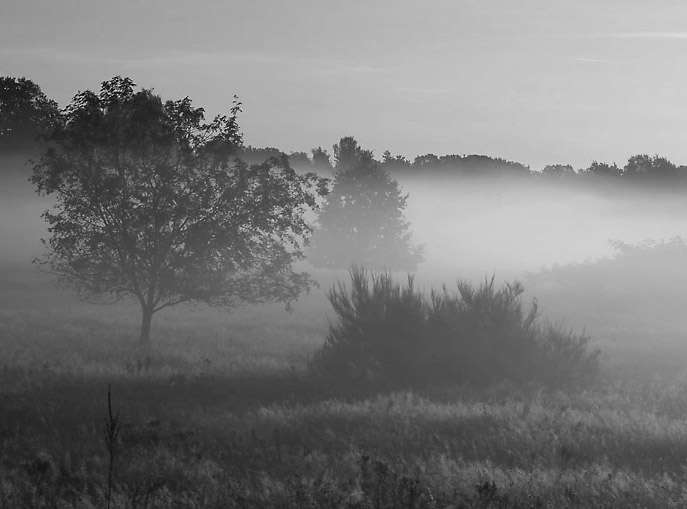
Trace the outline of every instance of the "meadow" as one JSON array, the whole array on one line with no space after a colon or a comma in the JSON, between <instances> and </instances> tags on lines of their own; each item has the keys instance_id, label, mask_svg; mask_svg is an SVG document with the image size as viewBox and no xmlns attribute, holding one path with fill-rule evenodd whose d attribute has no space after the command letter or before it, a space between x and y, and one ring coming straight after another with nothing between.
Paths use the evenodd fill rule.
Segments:
<instances>
[{"instance_id":1,"label":"meadow","mask_svg":"<svg viewBox=\"0 0 687 509\"><path fill-rule=\"evenodd\" d=\"M687 448L687 377L683 339L668 329L634 333L610 328L593 341L604 350L600 379L586 387L560 391L535 383L520 385L502 382L483 388L460 385L435 386L418 390L349 392L308 377L308 360L323 343L333 314L324 294L333 276L322 273L323 286L301 299L290 314L280 305L248 307L229 314L213 309L171 309L156 318L150 347L139 346L137 308L85 305L49 285L42 273L6 269L0 289L0 507L477 507L684 507ZM111 414L108 408L108 387L111 391Z\"/></svg>"}]
</instances>

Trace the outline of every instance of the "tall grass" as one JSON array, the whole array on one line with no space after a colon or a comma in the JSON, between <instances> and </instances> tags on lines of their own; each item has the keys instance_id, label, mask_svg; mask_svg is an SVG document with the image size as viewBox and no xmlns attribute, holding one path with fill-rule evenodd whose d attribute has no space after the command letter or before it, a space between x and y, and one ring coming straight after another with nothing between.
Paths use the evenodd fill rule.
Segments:
<instances>
[{"instance_id":1,"label":"tall grass","mask_svg":"<svg viewBox=\"0 0 687 509\"><path fill-rule=\"evenodd\" d=\"M392 385L391 373L405 384L408 373L421 389L406 389L355 399L345 383L333 394L300 369L328 332L322 315L329 309L320 297L307 314L264 313L264 308L246 309L229 317L202 311L166 316L156 329L159 335L151 350L135 350L136 322L125 315L0 313L0 507L105 507L109 498L113 508L224 507L256 508L489 507L687 507L685 459L687 455L687 376L683 371L640 379L612 379L606 364L599 385L570 392L519 382L533 377L514 368L514 373L465 383L430 386L434 380L470 380L471 373L483 374L470 364L484 359L485 367L502 374L535 334L532 366L539 366L536 379L557 387L557 380L586 381L588 374L578 367L588 359L598 360L577 334L540 322L535 308L525 301L519 285L462 285L423 294L412 280L401 284L366 273L367 292L351 286L342 301L351 330L362 323L364 332L393 330L379 343L367 344L373 336L359 333L360 347L399 360L394 370L368 366L375 387ZM112 437L115 457L103 446L103 417L114 431L118 412L124 417L118 437ZM423 370L433 361L455 379ZM109 411L102 402L110 380L113 398ZM114 457L114 474L109 495L108 466ZM367 359L351 346L349 360ZM419 337L406 332L420 322ZM510 353L494 359L496 346ZM675 357L672 344L663 355ZM505 335L496 332L517 325Z\"/></svg>"}]
</instances>

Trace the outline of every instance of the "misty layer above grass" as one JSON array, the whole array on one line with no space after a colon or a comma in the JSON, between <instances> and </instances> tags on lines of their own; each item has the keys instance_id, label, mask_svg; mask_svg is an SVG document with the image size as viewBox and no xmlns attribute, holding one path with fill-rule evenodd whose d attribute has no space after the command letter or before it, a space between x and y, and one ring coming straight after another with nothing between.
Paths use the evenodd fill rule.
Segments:
<instances>
[{"instance_id":1,"label":"misty layer above grass","mask_svg":"<svg viewBox=\"0 0 687 509\"><path fill-rule=\"evenodd\" d=\"M565 316L574 323L587 326L592 332L602 334L615 330L626 331L635 335L640 331L650 334L658 332L671 334L685 330L687 323L684 311L687 274L684 267L687 260L687 243L679 236L670 240L648 241L637 244L614 242L615 252L612 257L583 263L558 265L526 277L527 288L540 299L543 308L552 315Z\"/></svg>"},{"instance_id":2,"label":"misty layer above grass","mask_svg":"<svg viewBox=\"0 0 687 509\"><path fill-rule=\"evenodd\" d=\"M401 184L409 196L406 214L417 242L425 246L425 262L418 267L418 279L431 279L432 284L439 285L451 278L464 277L477 271L480 276L495 273L498 277L521 278L524 271L538 271L541 267L593 259L614 254L608 239L619 239L630 244L647 239L668 239L676 235L687 236L687 224L684 220L687 209L684 193L642 192L623 194L553 186L544 181L532 185L521 182L462 181L455 179L421 179Z\"/></svg>"}]
</instances>

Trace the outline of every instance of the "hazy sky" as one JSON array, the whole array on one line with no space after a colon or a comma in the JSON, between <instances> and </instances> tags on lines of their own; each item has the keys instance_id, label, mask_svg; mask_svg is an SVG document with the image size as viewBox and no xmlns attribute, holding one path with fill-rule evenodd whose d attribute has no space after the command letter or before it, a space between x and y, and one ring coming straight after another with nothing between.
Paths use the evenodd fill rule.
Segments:
<instances>
[{"instance_id":1,"label":"hazy sky","mask_svg":"<svg viewBox=\"0 0 687 509\"><path fill-rule=\"evenodd\" d=\"M411 157L423 153L479 153L516 160L538 169L548 163L570 163L580 168L595 160L624 164L632 153L659 153L678 163L687 163L687 2L660 0L474 0L409 1L397 0L243 0L239 1L121 0L4 0L0 5L0 73L10 76L25 76L37 82L46 94L64 106L78 90L98 90L101 82L117 74L131 77L138 85L154 89L166 99L189 97L212 114L228 111L233 94L238 94L245 107L240 122L246 144L306 151L315 146L329 147L342 136L352 135L378 155L386 149Z\"/></svg>"}]
</instances>

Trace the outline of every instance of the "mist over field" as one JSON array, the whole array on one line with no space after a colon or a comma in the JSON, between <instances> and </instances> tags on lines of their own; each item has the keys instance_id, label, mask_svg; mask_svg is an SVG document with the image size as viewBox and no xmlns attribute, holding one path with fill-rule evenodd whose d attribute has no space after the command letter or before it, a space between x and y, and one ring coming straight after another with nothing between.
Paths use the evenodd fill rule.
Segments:
<instances>
[{"instance_id":1,"label":"mist over field","mask_svg":"<svg viewBox=\"0 0 687 509\"><path fill-rule=\"evenodd\" d=\"M687 238L687 197L680 190L623 188L615 189L533 179L509 178L463 178L438 175L410 176L400 174L398 178L400 190L409 197L404 213L414 242L423 248L422 260L414 270L405 271L387 267L401 280L410 271L425 288L453 284L462 278L476 282L494 276L500 281L520 280L558 266L590 264L617 256L616 242L635 245L648 241L661 242L677 237ZM32 282L42 284L34 290L52 292L49 274L39 274L32 261L46 251L40 240L48 237L47 226L40 215L53 206L53 199L38 196L29 180L31 165L19 156L5 160L3 171L3 185L0 191L0 236L11 241L0 242L0 270L5 281L15 281L30 273ZM347 279L347 268L343 265L337 272L316 271L323 285L313 290L316 295L326 294L334 278ZM574 309L551 309L544 300L541 305L555 316L578 315ZM656 306L671 307L671 303L660 301L668 296L654 295ZM308 216L311 224L317 228L317 211ZM639 279L651 276L640 269L632 277ZM595 301L601 313L606 302ZM68 300L72 295L67 291L64 295ZM306 261L305 268L313 269Z\"/></svg>"},{"instance_id":2,"label":"mist over field","mask_svg":"<svg viewBox=\"0 0 687 509\"><path fill-rule=\"evenodd\" d=\"M407 214L418 242L426 245L425 261L419 267L419 273L435 274L439 277L463 271L516 275L554 265L588 261L612 255L611 239L633 244L649 239L658 240L687 235L687 223L683 220L687 199L682 193L650 192L606 193L540 182L522 181L467 181L429 178L429 180L402 184L409 195Z\"/></svg>"},{"instance_id":3,"label":"mist over field","mask_svg":"<svg viewBox=\"0 0 687 509\"><path fill-rule=\"evenodd\" d=\"M686 508L687 500L687 134L684 123L687 3L474 0L341 2L264 0L260 2L47 2L24 0L0 6L0 509L47 508L74 509L373 509Z\"/></svg>"},{"instance_id":4,"label":"mist over field","mask_svg":"<svg viewBox=\"0 0 687 509\"><path fill-rule=\"evenodd\" d=\"M400 180L401 190L409 195L405 216L410 222L414 239L425 247L424 261L418 266L418 274L439 279L462 272L517 275L558 264L583 262L613 255L612 240L635 244L647 240L667 240L676 236L687 237L687 225L683 215L687 207L687 198L683 193L667 191L635 191L608 193L538 182L449 179L429 177L425 179ZM13 241L0 244L0 258L3 264L14 263L25 265L43 249L39 240L47 236L47 226L40 215L52 206L52 200L38 197L29 181L30 167L17 163L14 171L5 178L0 192L2 212L0 227L4 237Z\"/></svg>"},{"instance_id":5,"label":"mist over field","mask_svg":"<svg viewBox=\"0 0 687 509\"><path fill-rule=\"evenodd\" d=\"M3 177L3 184L0 190L0 206L2 215L0 221L0 235L5 241L0 244L0 263L6 271L7 266L21 267L27 269L31 267L30 261L44 250L39 239L47 237L47 227L41 216L42 212L51 206L51 200L42 199L36 195L34 188L28 181L29 172L27 168L21 168L23 170Z\"/></svg>"},{"instance_id":6,"label":"mist over field","mask_svg":"<svg viewBox=\"0 0 687 509\"><path fill-rule=\"evenodd\" d=\"M420 290L426 294L445 285L452 290L460 280L478 284L493 277L498 284L520 281L525 285L524 304L536 298L542 319L565 323L567 327L588 332L596 345L604 345L606 362L628 358L632 366L639 366L642 360L624 349L631 345L660 352L655 355L670 358L674 368L687 359L687 346L675 342L675 334L681 335L687 323L682 310L686 301L681 289L686 281L679 250L667 258L657 254L628 262L623 260L618 246L656 245L678 238L687 239L687 197L678 189L612 185L590 185L550 179L501 177L469 178L445 175L390 173L398 179L400 192L408 197L404 213L414 243L422 247L422 258L415 268L403 270L383 265L376 270L389 270L398 282L412 274ZM102 317L119 316L134 329L140 315L133 301L123 300L123 313L81 303L70 289L54 287L55 278L30 262L46 252L39 239L48 237L46 225L39 215L54 204L50 198L38 196L28 179L32 166L16 156L5 164L0 206L0 234L11 241L0 243L0 280L5 291L2 300L6 309L48 312L82 309ZM227 315L211 310L177 313L176 308L160 313L154 323L174 325L180 315L188 324L206 321L209 315L224 330L231 330L242 317L295 324L308 321L313 324L303 348L312 353L325 341L328 323L337 319L326 297L337 281L346 283L350 266L346 262L333 271L315 267L307 259L298 265L311 273L319 285L300 297L288 314L282 304L240 308ZM317 230L317 210L308 214L308 221ZM331 179L331 171L322 174Z\"/></svg>"}]
</instances>

